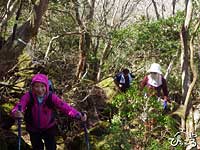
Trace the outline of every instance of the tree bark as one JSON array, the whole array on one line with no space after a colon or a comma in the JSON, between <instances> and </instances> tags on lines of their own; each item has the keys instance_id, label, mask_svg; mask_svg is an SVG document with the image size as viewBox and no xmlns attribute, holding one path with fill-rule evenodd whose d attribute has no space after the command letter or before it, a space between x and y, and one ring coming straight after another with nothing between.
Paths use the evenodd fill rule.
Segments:
<instances>
[{"instance_id":1,"label":"tree bark","mask_svg":"<svg viewBox=\"0 0 200 150\"><path fill-rule=\"evenodd\" d=\"M188 2L186 2L186 16L184 24L183 23L182 28L180 34L182 47L181 54L181 60L182 76L182 96L183 94L182 103L186 102L185 101L186 95L188 90L189 86L188 86L190 82L189 65L189 54L188 37L188 30L192 16L192 0L188 0Z\"/></svg>"},{"instance_id":2,"label":"tree bark","mask_svg":"<svg viewBox=\"0 0 200 150\"><path fill-rule=\"evenodd\" d=\"M199 57L198 62L198 72L200 72L200 45L198 48L198 59Z\"/></svg>"},{"instance_id":3,"label":"tree bark","mask_svg":"<svg viewBox=\"0 0 200 150\"><path fill-rule=\"evenodd\" d=\"M160 18L160 16L158 12L157 6L155 0L152 0L153 5L155 10L157 20L161 19Z\"/></svg>"},{"instance_id":4,"label":"tree bark","mask_svg":"<svg viewBox=\"0 0 200 150\"><path fill-rule=\"evenodd\" d=\"M149 12L148 12L150 7L152 4L151 2L147 7L145 13L146 11L146 16L147 20L150 20Z\"/></svg>"},{"instance_id":5,"label":"tree bark","mask_svg":"<svg viewBox=\"0 0 200 150\"><path fill-rule=\"evenodd\" d=\"M186 122L186 120L188 120L191 118L187 115L192 111L192 101L190 98L193 88L195 85L197 78L197 71L196 67L194 63L194 49L193 44L194 46L194 40L195 34L197 31L199 27L200 22L200 18L195 26L195 28L190 40L189 46L190 47L186 49L183 50L185 50L183 53L186 51L188 53L189 53L189 49L190 48L190 56L187 56L187 58L185 54L184 61L186 61L186 58L188 62L188 58L190 58L190 66L192 75L193 75L192 81L189 85L189 78L187 82L186 78L187 80L186 73L184 72L188 71L188 72L189 73L189 68L186 66L188 68L182 68L187 70L183 70L183 72L182 73L184 78L182 78L183 84L183 90L187 90L185 91L183 91L184 109L184 118L182 118L182 127L183 129L187 129L188 128ZM192 0L188 0L187 2L186 0L186 16L184 26L185 31L187 31L189 27L192 16L193 7L192 4ZM187 38L186 37L185 42L187 42ZM183 63L184 66L184 62ZM188 74L188 76L190 75ZM184 87L185 86L187 87Z\"/></svg>"},{"instance_id":6,"label":"tree bark","mask_svg":"<svg viewBox=\"0 0 200 150\"><path fill-rule=\"evenodd\" d=\"M83 34L80 36L79 43L79 52L80 50L79 57L79 61L76 72L76 77L79 79L81 79L86 69L86 61L91 48L91 40L90 29L89 27L93 19L94 13L94 8L95 0L87 1L88 0L83 0L84 7L85 9L84 14L81 14L79 9L80 5L79 5L77 0L73 0L75 15L76 20L78 24L80 31ZM80 17L82 16L85 16L85 18Z\"/></svg>"},{"instance_id":7,"label":"tree bark","mask_svg":"<svg viewBox=\"0 0 200 150\"><path fill-rule=\"evenodd\" d=\"M200 23L200 18L199 20L195 27L194 33L193 33L191 38L190 41L190 65L193 76L193 78L188 90L185 101L184 106L185 114L185 118L189 121L186 121L193 125L193 121L189 115L188 117L188 114L193 112L192 100L190 98L191 94L197 80L197 71L196 67L194 63L194 46L193 48L194 43L192 42L194 42L195 34L197 31L199 27ZM190 126L193 128L188 131L194 131L194 126Z\"/></svg>"},{"instance_id":8,"label":"tree bark","mask_svg":"<svg viewBox=\"0 0 200 150\"><path fill-rule=\"evenodd\" d=\"M79 58L79 62L77 68L76 77L79 79L81 79L82 75L83 75L86 68L86 63L88 51L90 47L90 39L91 41L89 33L84 33L80 36L79 45L79 52L80 50Z\"/></svg>"},{"instance_id":9,"label":"tree bark","mask_svg":"<svg viewBox=\"0 0 200 150\"><path fill-rule=\"evenodd\" d=\"M20 3L20 0L17 0L12 3L12 1L8 1L5 15L0 19L2 19L0 24L1 28L2 31L3 26L8 23L6 22L12 17L14 13L17 9Z\"/></svg>"},{"instance_id":10,"label":"tree bark","mask_svg":"<svg viewBox=\"0 0 200 150\"><path fill-rule=\"evenodd\" d=\"M183 24L180 35L181 39L182 50L181 51L181 62L182 82L182 104L184 103L188 89L189 81L190 77L189 79L189 63L188 56L189 58L188 51L187 39L188 40L187 30Z\"/></svg>"},{"instance_id":11,"label":"tree bark","mask_svg":"<svg viewBox=\"0 0 200 150\"><path fill-rule=\"evenodd\" d=\"M176 4L176 0L172 0L172 15L176 14L175 13Z\"/></svg>"},{"instance_id":12,"label":"tree bark","mask_svg":"<svg viewBox=\"0 0 200 150\"><path fill-rule=\"evenodd\" d=\"M97 81L100 81L101 77L102 68L105 60L106 60L109 55L111 47L111 41L109 40L106 44L103 51L102 58L100 60L99 69L97 75Z\"/></svg>"},{"instance_id":13,"label":"tree bark","mask_svg":"<svg viewBox=\"0 0 200 150\"><path fill-rule=\"evenodd\" d=\"M33 10L34 10L32 15L30 19L28 20L21 26L16 30L16 33L14 41L12 41L12 34L0 50L0 79L1 79L5 76L7 72L10 68L17 63L17 59L20 54L21 54L23 50L26 46L26 42L27 44L31 39L32 37L36 36L39 28L42 21L42 17L46 11L48 7L48 0L38 0L34 6Z\"/></svg>"}]
</instances>

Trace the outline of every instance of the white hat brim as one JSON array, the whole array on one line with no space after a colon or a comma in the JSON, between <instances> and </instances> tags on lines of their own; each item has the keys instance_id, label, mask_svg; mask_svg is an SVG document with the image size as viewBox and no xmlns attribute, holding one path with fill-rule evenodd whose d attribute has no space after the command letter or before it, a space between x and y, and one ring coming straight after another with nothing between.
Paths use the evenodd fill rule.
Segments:
<instances>
[{"instance_id":1,"label":"white hat brim","mask_svg":"<svg viewBox=\"0 0 200 150\"><path fill-rule=\"evenodd\" d=\"M151 73L157 73L161 74L163 73L159 70L154 70L150 69L146 72Z\"/></svg>"}]
</instances>

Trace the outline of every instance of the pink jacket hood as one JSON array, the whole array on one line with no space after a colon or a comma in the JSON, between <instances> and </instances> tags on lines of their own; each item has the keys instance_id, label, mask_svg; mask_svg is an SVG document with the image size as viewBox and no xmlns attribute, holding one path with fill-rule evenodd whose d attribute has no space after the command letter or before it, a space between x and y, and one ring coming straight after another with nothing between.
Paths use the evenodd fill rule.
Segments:
<instances>
[{"instance_id":1,"label":"pink jacket hood","mask_svg":"<svg viewBox=\"0 0 200 150\"><path fill-rule=\"evenodd\" d=\"M33 76L32 79L31 85L32 85L36 82L44 83L46 87L47 92L48 94L49 90L48 77L46 75L42 74L37 74Z\"/></svg>"}]
</instances>

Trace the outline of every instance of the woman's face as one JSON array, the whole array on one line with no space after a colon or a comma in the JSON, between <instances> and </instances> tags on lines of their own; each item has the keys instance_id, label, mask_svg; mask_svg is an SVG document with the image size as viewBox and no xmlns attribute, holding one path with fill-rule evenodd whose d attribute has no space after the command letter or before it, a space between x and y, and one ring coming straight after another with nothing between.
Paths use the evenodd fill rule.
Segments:
<instances>
[{"instance_id":1,"label":"woman's face","mask_svg":"<svg viewBox=\"0 0 200 150\"><path fill-rule=\"evenodd\" d=\"M44 83L39 82L35 82L32 87L33 92L38 96L44 96L45 95L47 90L46 91L46 87Z\"/></svg>"},{"instance_id":2,"label":"woman's face","mask_svg":"<svg viewBox=\"0 0 200 150\"><path fill-rule=\"evenodd\" d=\"M156 80L156 82L159 78L159 74L154 72L151 72L150 74L152 79Z\"/></svg>"}]
</instances>

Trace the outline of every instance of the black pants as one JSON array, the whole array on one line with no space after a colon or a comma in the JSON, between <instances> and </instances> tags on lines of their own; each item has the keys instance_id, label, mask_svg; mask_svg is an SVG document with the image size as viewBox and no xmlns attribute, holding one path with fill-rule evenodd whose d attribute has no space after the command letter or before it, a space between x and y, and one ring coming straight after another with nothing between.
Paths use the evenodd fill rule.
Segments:
<instances>
[{"instance_id":1,"label":"black pants","mask_svg":"<svg viewBox=\"0 0 200 150\"><path fill-rule=\"evenodd\" d=\"M46 150L56 150L56 145L55 134L54 134L50 131L55 129L48 129L48 130L40 132L29 132L30 136L30 140L32 145L33 150L44 150L44 144L46 148Z\"/></svg>"}]
</instances>

